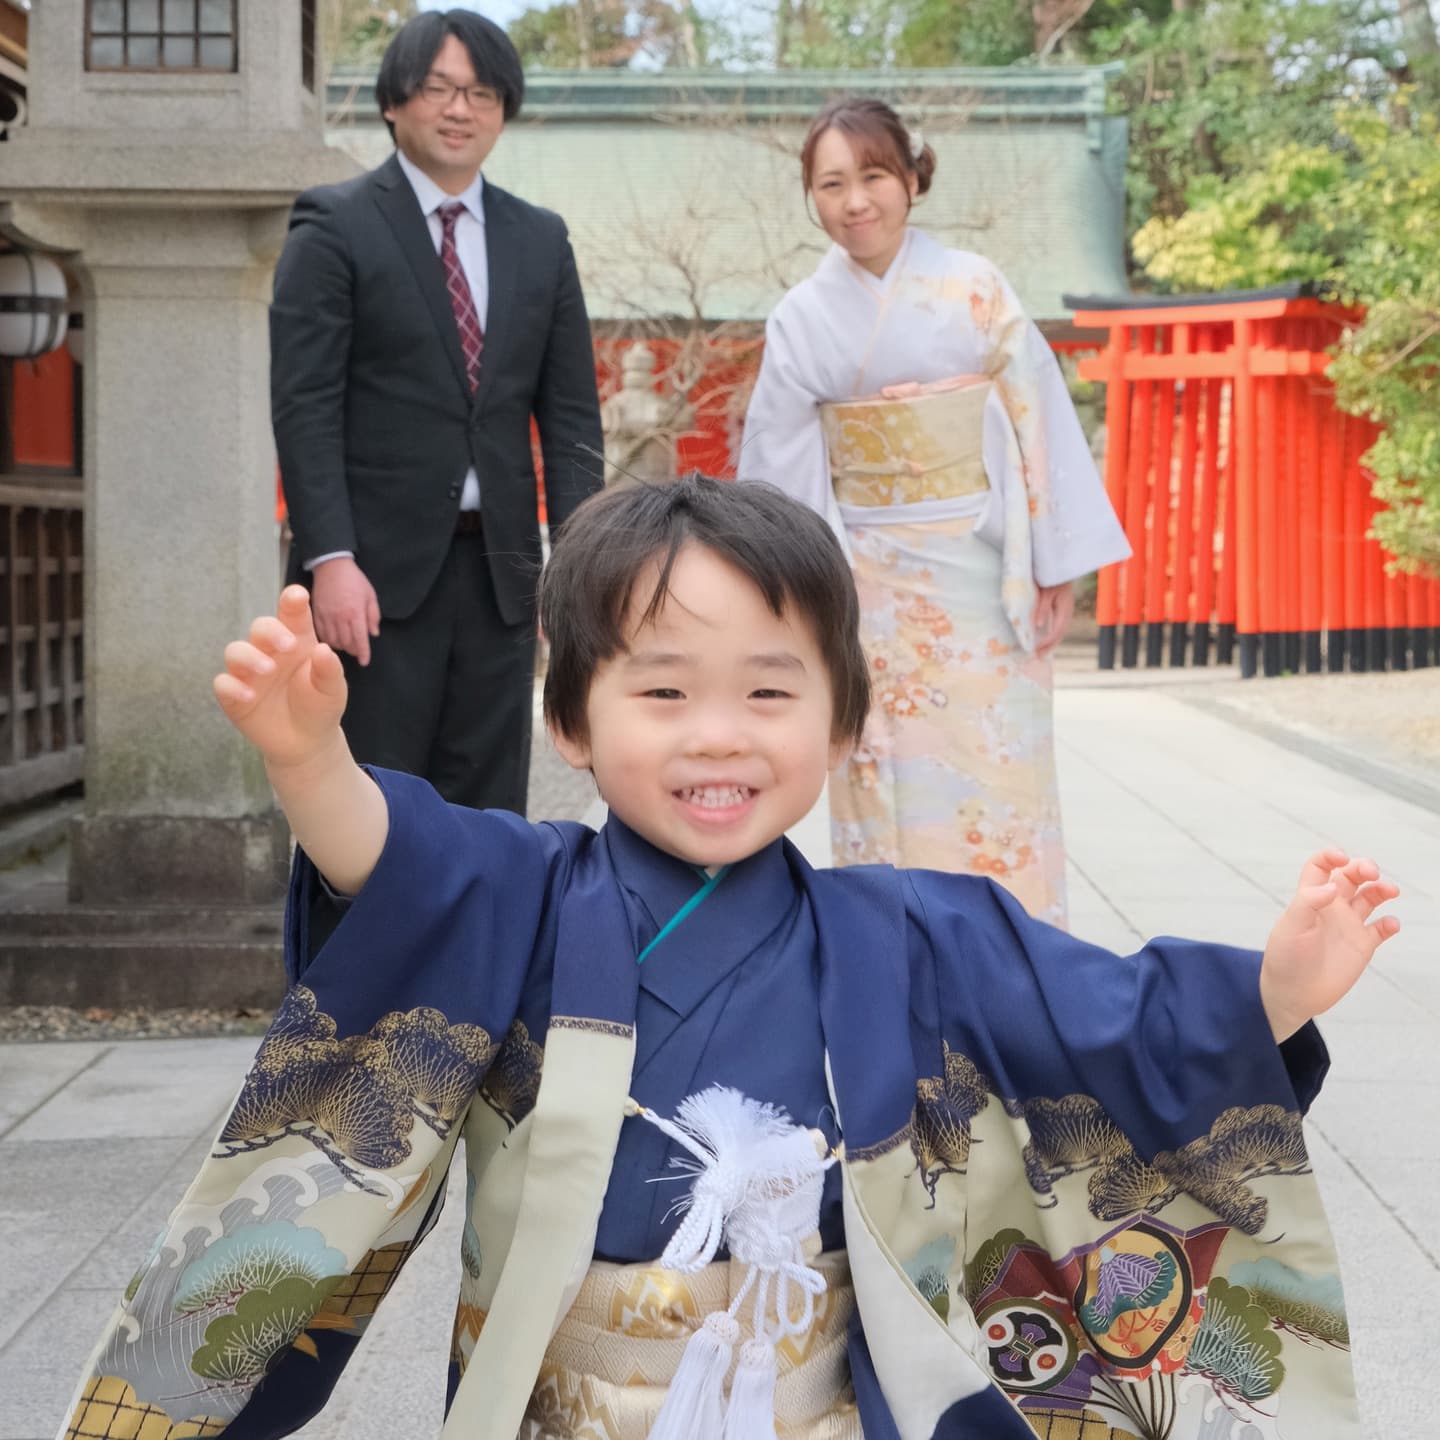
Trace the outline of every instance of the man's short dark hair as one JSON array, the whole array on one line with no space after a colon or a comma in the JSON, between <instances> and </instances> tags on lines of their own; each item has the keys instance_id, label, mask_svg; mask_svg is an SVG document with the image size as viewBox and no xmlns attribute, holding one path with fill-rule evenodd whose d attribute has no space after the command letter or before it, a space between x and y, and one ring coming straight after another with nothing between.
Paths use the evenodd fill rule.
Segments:
<instances>
[{"instance_id":1,"label":"man's short dark hair","mask_svg":"<svg viewBox=\"0 0 1440 1440\"><path fill-rule=\"evenodd\" d=\"M576 510L558 539L540 585L540 622L551 647L543 697L546 720L557 731L576 740L588 739L587 700L593 678L600 664L627 649L625 622L634 589L650 564L659 563L660 577L641 622L653 620L666 598L676 557L685 544L700 544L738 569L757 586L773 614L798 616L809 623L829 673L833 694L832 737L858 742L869 706L869 670L858 637L858 602L850 566L826 521L770 485L719 481L696 474L663 485L638 484L593 495Z\"/></svg>"},{"instance_id":2,"label":"man's short dark hair","mask_svg":"<svg viewBox=\"0 0 1440 1440\"><path fill-rule=\"evenodd\" d=\"M376 81L375 98L382 114L409 101L424 83L447 36L454 35L464 45L470 57L478 83L492 88L501 96L505 121L511 121L520 111L524 94L523 65L506 32L493 22L469 10L454 8L444 11L425 12L410 19L397 32L385 51ZM393 139L394 126L386 121Z\"/></svg>"}]
</instances>

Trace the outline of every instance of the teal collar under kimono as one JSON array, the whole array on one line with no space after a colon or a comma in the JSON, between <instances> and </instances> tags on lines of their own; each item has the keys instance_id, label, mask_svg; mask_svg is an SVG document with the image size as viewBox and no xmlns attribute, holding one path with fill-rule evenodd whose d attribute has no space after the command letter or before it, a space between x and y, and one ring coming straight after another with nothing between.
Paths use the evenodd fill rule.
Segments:
<instances>
[{"instance_id":1,"label":"teal collar under kimono","mask_svg":"<svg viewBox=\"0 0 1440 1440\"><path fill-rule=\"evenodd\" d=\"M635 1056L630 1093L639 1103L663 1115L672 1115L686 1097L716 1084L741 1088L753 1098L781 1106L797 1121L837 1139L826 1085L814 924L780 840L730 868L717 880L654 848L612 815L603 833L640 963ZM675 1206L685 1177L670 1163L684 1153L656 1128L633 1115L623 1122L594 1247L597 1257L624 1262L652 1260L662 1252L680 1222ZM839 1172L831 1171L822 1210L822 1243L829 1249L843 1246Z\"/></svg>"},{"instance_id":2,"label":"teal collar under kimono","mask_svg":"<svg viewBox=\"0 0 1440 1440\"><path fill-rule=\"evenodd\" d=\"M843 1230L859 1315L850 1364L866 1440L1114 1432L1155 1440L1357 1435L1339 1273L1303 1142L1300 1113L1318 1088L1326 1058L1313 1027L1276 1049L1261 1009L1254 953L1166 939L1117 957L1030 920L1002 890L969 877L879 869L815 872L783 845L795 915L808 914L829 1090L843 1144ZM390 814L390 838L372 876L320 953L310 956L303 923L315 872L298 858L288 939L292 987L205 1165L132 1285L79 1393L67 1436L108 1435L117 1416L160 1433L271 1437L297 1430L323 1403L402 1264L432 1226L462 1133L468 1186L447 1440L513 1440L549 1337L592 1259L637 1068L637 1038L644 973L671 939L638 966L637 900L664 910L663 863L628 874L625 836L446 807L422 781L379 771ZM688 921L761 928L730 876ZM780 868L767 857L756 873L790 915Z\"/></svg>"}]
</instances>

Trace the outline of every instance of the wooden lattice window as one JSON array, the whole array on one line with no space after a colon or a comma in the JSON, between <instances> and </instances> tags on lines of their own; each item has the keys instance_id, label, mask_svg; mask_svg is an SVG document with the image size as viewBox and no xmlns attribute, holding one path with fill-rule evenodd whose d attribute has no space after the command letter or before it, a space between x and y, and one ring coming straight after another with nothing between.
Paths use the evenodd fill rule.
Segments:
<instances>
[{"instance_id":1,"label":"wooden lattice window","mask_svg":"<svg viewBox=\"0 0 1440 1440\"><path fill-rule=\"evenodd\" d=\"M301 0L300 8L302 75L304 87L314 93L316 89L317 79L316 35L316 0Z\"/></svg>"},{"instance_id":2,"label":"wooden lattice window","mask_svg":"<svg viewBox=\"0 0 1440 1440\"><path fill-rule=\"evenodd\" d=\"M79 779L83 753L83 502L80 495L0 482L0 805L12 804Z\"/></svg>"},{"instance_id":3,"label":"wooden lattice window","mask_svg":"<svg viewBox=\"0 0 1440 1440\"><path fill-rule=\"evenodd\" d=\"M190 71L231 72L237 69L238 0L86 0L86 65L89 70Z\"/></svg>"}]
</instances>

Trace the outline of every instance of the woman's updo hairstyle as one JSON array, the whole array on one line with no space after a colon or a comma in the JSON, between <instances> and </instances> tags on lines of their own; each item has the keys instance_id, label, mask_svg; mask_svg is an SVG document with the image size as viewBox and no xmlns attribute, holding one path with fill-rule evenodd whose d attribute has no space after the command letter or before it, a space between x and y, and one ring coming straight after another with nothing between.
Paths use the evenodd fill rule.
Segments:
<instances>
[{"instance_id":1,"label":"woman's updo hairstyle","mask_svg":"<svg viewBox=\"0 0 1440 1440\"><path fill-rule=\"evenodd\" d=\"M895 110L883 101L874 98L849 96L830 101L816 116L809 129L801 150L802 185L807 197L812 188L816 148L821 137L832 128L849 138L860 168L884 168L908 185L911 175L917 179L917 197L926 194L930 187L937 163L933 148L911 135Z\"/></svg>"}]
</instances>

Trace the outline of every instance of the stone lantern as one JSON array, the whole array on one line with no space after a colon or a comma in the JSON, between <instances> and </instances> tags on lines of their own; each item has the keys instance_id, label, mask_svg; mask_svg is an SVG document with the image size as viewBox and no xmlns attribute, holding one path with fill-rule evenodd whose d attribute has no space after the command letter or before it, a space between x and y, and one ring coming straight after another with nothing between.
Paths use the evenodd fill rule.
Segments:
<instances>
[{"instance_id":1,"label":"stone lantern","mask_svg":"<svg viewBox=\"0 0 1440 1440\"><path fill-rule=\"evenodd\" d=\"M605 436L606 484L623 484L629 481L659 482L675 478L675 436L693 425L694 410L679 393L662 394L655 388L655 352L642 341L630 345L623 354L621 388L602 405L602 424Z\"/></svg>"},{"instance_id":2,"label":"stone lantern","mask_svg":"<svg viewBox=\"0 0 1440 1440\"><path fill-rule=\"evenodd\" d=\"M28 124L12 129L0 166L0 229L24 250L59 255L79 280L84 300L85 680L85 806L72 836L70 898L91 906L268 905L283 893L289 841L258 759L223 720L209 690L225 644L274 603L279 577L274 514L275 460L269 423L267 304L290 205L301 188L352 176L357 165L323 143L324 73L316 45L315 0L212 0L120 5L101 0L45 0L30 11Z\"/></svg>"}]
</instances>

